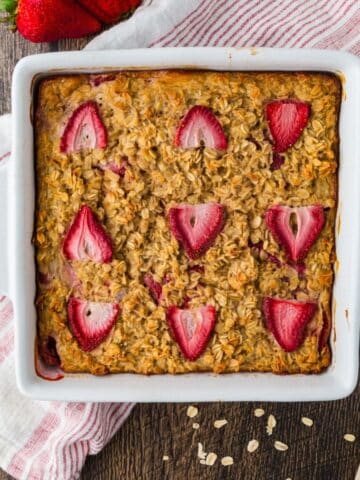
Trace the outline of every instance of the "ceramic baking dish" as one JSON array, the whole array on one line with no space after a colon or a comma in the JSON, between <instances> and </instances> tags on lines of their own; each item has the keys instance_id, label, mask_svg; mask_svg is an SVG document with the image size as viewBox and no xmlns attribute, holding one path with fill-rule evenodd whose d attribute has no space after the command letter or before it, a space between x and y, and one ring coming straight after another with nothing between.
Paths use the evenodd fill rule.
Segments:
<instances>
[{"instance_id":1,"label":"ceramic baking dish","mask_svg":"<svg viewBox=\"0 0 360 480\"><path fill-rule=\"evenodd\" d=\"M359 324L360 208L360 60L350 54L328 51L300 50L205 48L152 49L92 52L70 52L43 54L25 58L18 63L14 72L12 95L13 121L13 154L11 160L0 171L1 205L0 218L7 219L8 227L0 235L0 289L10 296L14 305L16 332L16 372L18 387L24 394L39 399L52 399L70 401L166 401L170 402L193 401L237 401L242 400L287 401L327 400L340 398L350 394L356 386L358 372ZM333 326L331 336L332 364L325 372L317 375L276 375L268 373L239 373L218 375L207 373L144 376L136 374L120 374L97 377L86 374L67 375L61 381L50 382L37 377L34 368L34 343L36 330L34 249L31 240L33 230L35 190L32 109L34 89L39 78L59 73L99 72L126 69L154 69L189 68L221 70L282 71L325 71L339 74L343 87L340 120L340 154L339 189L336 236L336 248L338 260L333 297Z\"/></svg>"}]
</instances>

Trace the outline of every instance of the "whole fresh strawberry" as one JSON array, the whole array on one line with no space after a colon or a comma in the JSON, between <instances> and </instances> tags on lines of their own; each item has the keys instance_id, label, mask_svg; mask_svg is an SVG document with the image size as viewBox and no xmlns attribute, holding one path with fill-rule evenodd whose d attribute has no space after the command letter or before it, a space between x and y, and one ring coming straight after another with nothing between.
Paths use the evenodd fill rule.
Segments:
<instances>
[{"instance_id":1,"label":"whole fresh strawberry","mask_svg":"<svg viewBox=\"0 0 360 480\"><path fill-rule=\"evenodd\" d=\"M55 41L64 38L77 38L98 32L101 28L101 24L98 19L94 17L85 9L74 0L0 0L0 12L8 12L9 21L15 24L21 35L28 40L38 43Z\"/></svg>"},{"instance_id":2,"label":"whole fresh strawberry","mask_svg":"<svg viewBox=\"0 0 360 480\"><path fill-rule=\"evenodd\" d=\"M124 15L131 12L135 8L141 3L141 0L78 0L79 3L85 8L93 15L103 23L107 24L111 24L116 22Z\"/></svg>"}]
</instances>

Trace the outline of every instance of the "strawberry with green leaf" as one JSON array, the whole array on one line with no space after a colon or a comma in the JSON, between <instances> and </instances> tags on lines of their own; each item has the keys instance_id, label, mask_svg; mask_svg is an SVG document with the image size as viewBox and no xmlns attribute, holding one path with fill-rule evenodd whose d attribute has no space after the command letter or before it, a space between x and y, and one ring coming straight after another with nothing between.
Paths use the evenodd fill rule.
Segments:
<instances>
[{"instance_id":1,"label":"strawberry with green leaf","mask_svg":"<svg viewBox=\"0 0 360 480\"><path fill-rule=\"evenodd\" d=\"M13 26L17 28L21 35L26 39L36 43L43 42L50 42L65 38L77 38L95 33L101 30L101 23L86 10L73 0L0 0L0 12L5 12L9 15L3 20L8 20Z\"/></svg>"}]
</instances>

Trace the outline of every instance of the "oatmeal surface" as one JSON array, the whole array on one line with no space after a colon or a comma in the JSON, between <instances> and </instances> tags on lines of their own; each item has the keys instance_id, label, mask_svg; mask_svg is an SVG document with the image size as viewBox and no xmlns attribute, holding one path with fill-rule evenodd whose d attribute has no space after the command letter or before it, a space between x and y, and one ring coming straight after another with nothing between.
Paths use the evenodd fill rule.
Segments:
<instances>
[{"instance_id":1,"label":"oatmeal surface","mask_svg":"<svg viewBox=\"0 0 360 480\"><path fill-rule=\"evenodd\" d=\"M335 254L335 221L337 197L338 139L338 115L341 92L340 82L335 75L315 73L264 73L160 71L156 72L122 72L95 87L89 75L59 76L41 81L38 94L35 129L37 194L36 225L34 237L38 275L50 282L38 282L37 299L39 338L54 337L63 370L67 372L90 372L96 374L115 372L157 373L267 371L278 373L318 373L329 365L332 356L328 344L319 351L318 341L325 317L331 323L331 300ZM265 210L276 204L297 206L320 204L325 208L325 225L305 260L305 272L299 272L288 264L284 251L271 235L264 221ZM212 247L199 260L189 260L181 246L171 234L167 214L170 208L181 203L197 204L215 201L226 206L227 216L225 225ZM265 326L261 306L264 296L319 302L317 312L306 330L305 340L296 351L289 353L282 349ZM215 329L203 354L195 361L186 361L171 335L166 318L166 308L172 305L182 305L186 297L189 308L212 304L218 313ZM87 261L67 261L62 254L62 239L82 204L89 204L113 242L113 261L104 264ZM92 352L82 352L68 325L67 302L72 295L96 302L119 302L121 310L115 326L105 341ZM312 106L308 124L294 146L281 155L286 159L280 169L271 170L273 155L264 109L268 100L292 98L307 102ZM60 153L60 138L71 113L82 103L91 100L96 101L108 136L107 148L68 154ZM204 147L186 150L173 146L174 135L180 120L192 105L203 105L212 109L222 126L228 141L228 149L222 152ZM155 303L143 281L144 275L151 273L157 282L164 282L161 305ZM120 165L126 159L125 176L118 175L105 167L110 162ZM250 247L263 241L263 250ZM270 261L268 253L277 258L278 262Z\"/></svg>"}]
</instances>

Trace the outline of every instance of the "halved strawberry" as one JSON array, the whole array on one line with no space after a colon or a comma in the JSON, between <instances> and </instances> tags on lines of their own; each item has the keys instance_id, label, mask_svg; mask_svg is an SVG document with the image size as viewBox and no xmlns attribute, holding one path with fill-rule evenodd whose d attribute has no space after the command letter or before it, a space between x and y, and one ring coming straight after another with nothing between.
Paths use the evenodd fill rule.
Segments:
<instances>
[{"instance_id":1,"label":"halved strawberry","mask_svg":"<svg viewBox=\"0 0 360 480\"><path fill-rule=\"evenodd\" d=\"M107 263L111 261L112 255L112 246L111 241L89 206L83 205L76 215L65 237L63 244L63 253L68 260L92 260L98 263Z\"/></svg>"},{"instance_id":2,"label":"halved strawberry","mask_svg":"<svg viewBox=\"0 0 360 480\"><path fill-rule=\"evenodd\" d=\"M279 345L287 352L291 352L295 350L301 345L304 340L305 330L306 325L310 322L317 309L317 304L313 302L303 302L292 300L286 300L269 297L264 297L262 308L265 318L267 328L271 331Z\"/></svg>"},{"instance_id":3,"label":"halved strawberry","mask_svg":"<svg viewBox=\"0 0 360 480\"><path fill-rule=\"evenodd\" d=\"M266 117L271 135L274 143L274 152L281 153L285 151L297 141L308 122L311 110L309 104L307 103L292 99L287 99L285 100L277 100L270 102L266 105Z\"/></svg>"},{"instance_id":4,"label":"halved strawberry","mask_svg":"<svg viewBox=\"0 0 360 480\"><path fill-rule=\"evenodd\" d=\"M68 153L77 152L86 149L90 149L99 148L104 149L107 145L107 131L101 119L97 103L93 101L89 101L80 105L72 114L68 121L61 138L60 147L60 151L63 153Z\"/></svg>"},{"instance_id":5,"label":"halved strawberry","mask_svg":"<svg viewBox=\"0 0 360 480\"><path fill-rule=\"evenodd\" d=\"M178 344L185 358L193 361L200 357L205 349L211 334L214 328L216 319L216 311L213 306L207 305L207 306L191 309L181 309L173 305L167 309L167 320L171 331L174 338Z\"/></svg>"},{"instance_id":6,"label":"halved strawberry","mask_svg":"<svg viewBox=\"0 0 360 480\"><path fill-rule=\"evenodd\" d=\"M52 42L66 38L77 38L96 33L102 29L101 23L73 0L0 0L0 22L5 20L14 25L15 23L19 32L24 38L33 42ZM1 14L5 11L9 16L4 20Z\"/></svg>"},{"instance_id":7,"label":"halved strawberry","mask_svg":"<svg viewBox=\"0 0 360 480\"><path fill-rule=\"evenodd\" d=\"M325 220L324 215L324 208L320 205L315 205L293 208L286 206L276 205L268 209L265 215L265 219L267 226L275 239L284 249L287 255L291 261L298 263L305 258L309 250L318 237L324 225ZM291 218L292 214L296 224L296 233L292 230Z\"/></svg>"},{"instance_id":8,"label":"halved strawberry","mask_svg":"<svg viewBox=\"0 0 360 480\"><path fill-rule=\"evenodd\" d=\"M219 150L227 150L227 140L221 125L212 111L207 107L196 105L188 111L181 121L177 129L174 140L174 145L186 149L199 147L203 143L205 147L210 147Z\"/></svg>"},{"instance_id":9,"label":"halved strawberry","mask_svg":"<svg viewBox=\"0 0 360 480\"><path fill-rule=\"evenodd\" d=\"M217 235L221 232L225 224L226 210L224 206L218 203L209 202L211 203L193 205L185 204L181 204L170 209L169 212L169 221L171 230L174 236L183 246L187 254L190 259L196 259L205 253L214 243Z\"/></svg>"},{"instance_id":10,"label":"halved strawberry","mask_svg":"<svg viewBox=\"0 0 360 480\"><path fill-rule=\"evenodd\" d=\"M109 334L116 322L117 317L120 311L120 306L116 303L106 303L92 302L73 297L68 301L68 317L70 327L82 350L87 352L93 350L104 341Z\"/></svg>"},{"instance_id":11,"label":"halved strawberry","mask_svg":"<svg viewBox=\"0 0 360 480\"><path fill-rule=\"evenodd\" d=\"M157 304L159 304L161 300L162 294L162 287L161 283L157 282L151 274L145 274L143 280L145 285L149 290L152 297Z\"/></svg>"},{"instance_id":12,"label":"halved strawberry","mask_svg":"<svg viewBox=\"0 0 360 480\"><path fill-rule=\"evenodd\" d=\"M60 359L57 352L56 347L56 341L52 337L48 337L48 339L39 344L37 339L35 345L35 370L37 375L46 380L53 381L61 380L64 376L63 372L60 367Z\"/></svg>"}]
</instances>

